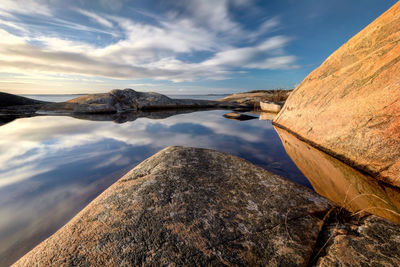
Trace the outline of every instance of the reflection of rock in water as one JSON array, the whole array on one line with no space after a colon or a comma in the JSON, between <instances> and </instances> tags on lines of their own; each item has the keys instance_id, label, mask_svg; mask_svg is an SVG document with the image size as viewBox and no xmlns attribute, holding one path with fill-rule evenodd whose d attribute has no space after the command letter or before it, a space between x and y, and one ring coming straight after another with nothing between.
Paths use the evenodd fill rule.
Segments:
<instances>
[{"instance_id":1,"label":"reflection of rock in water","mask_svg":"<svg viewBox=\"0 0 400 267\"><path fill-rule=\"evenodd\" d=\"M259 118L259 120L270 120L272 121L277 114L277 113L261 112Z\"/></svg>"},{"instance_id":2,"label":"reflection of rock in water","mask_svg":"<svg viewBox=\"0 0 400 267\"><path fill-rule=\"evenodd\" d=\"M391 220L400 223L400 190L380 183L371 177L364 175L353 168L301 141L294 136L282 129L275 127L281 139L287 154L290 156L297 166L309 180L313 187L319 194L328 198L351 211L357 211L362 210Z\"/></svg>"},{"instance_id":3,"label":"reflection of rock in water","mask_svg":"<svg viewBox=\"0 0 400 267\"><path fill-rule=\"evenodd\" d=\"M207 109L201 108L203 109L172 109L166 110L144 111L137 111L117 113L105 114L79 114L67 115L75 118L84 120L97 121L112 121L116 123L124 123L130 121L134 121L139 118L162 119L170 117L175 115L184 114L200 111L211 110L215 109Z\"/></svg>"},{"instance_id":4,"label":"reflection of rock in water","mask_svg":"<svg viewBox=\"0 0 400 267\"><path fill-rule=\"evenodd\" d=\"M229 113L223 115L223 116L228 119L234 120L243 121L255 119L258 117L251 116L244 114L236 112L231 112Z\"/></svg>"}]
</instances>

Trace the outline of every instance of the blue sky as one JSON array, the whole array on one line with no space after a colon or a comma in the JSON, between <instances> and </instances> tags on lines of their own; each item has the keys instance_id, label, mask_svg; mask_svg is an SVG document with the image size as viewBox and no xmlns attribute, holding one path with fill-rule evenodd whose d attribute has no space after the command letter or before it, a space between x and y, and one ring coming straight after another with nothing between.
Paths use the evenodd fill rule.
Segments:
<instances>
[{"instance_id":1,"label":"blue sky","mask_svg":"<svg viewBox=\"0 0 400 267\"><path fill-rule=\"evenodd\" d=\"M50 0L0 0L0 91L21 94L54 94L110 91L114 88L132 88L136 90L188 94L228 93L259 89L293 88L340 46L389 8L397 1L389 0L230 0L139 0L135 1L121 0L80 0L72 1Z\"/></svg>"}]
</instances>

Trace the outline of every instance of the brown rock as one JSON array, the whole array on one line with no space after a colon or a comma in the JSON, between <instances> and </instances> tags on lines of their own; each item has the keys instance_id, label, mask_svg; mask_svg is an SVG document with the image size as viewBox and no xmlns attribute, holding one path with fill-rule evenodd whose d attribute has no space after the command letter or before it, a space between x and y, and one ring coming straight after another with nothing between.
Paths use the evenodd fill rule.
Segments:
<instances>
[{"instance_id":1,"label":"brown rock","mask_svg":"<svg viewBox=\"0 0 400 267\"><path fill-rule=\"evenodd\" d=\"M335 52L318 68L311 73L290 95L282 110L274 120L275 124L288 129L329 153L366 172L379 179L396 186L400 186L400 1L381 16L352 38Z\"/></svg>"},{"instance_id":2,"label":"brown rock","mask_svg":"<svg viewBox=\"0 0 400 267\"><path fill-rule=\"evenodd\" d=\"M292 90L277 90L267 90L253 91L242 93L236 93L228 96L217 101L234 102L236 103L250 105L256 108L260 106L260 101L270 101L283 104L288 97Z\"/></svg>"},{"instance_id":3,"label":"brown rock","mask_svg":"<svg viewBox=\"0 0 400 267\"><path fill-rule=\"evenodd\" d=\"M58 266L62 265L85 266L106 266L127 265L131 266L152 265L156 266L165 265L232 265L297 266L306 265L311 255L322 224L321 218L331 207L330 203L310 190L282 178L239 158L211 150L179 147L169 147L143 162L105 191L67 224L52 236L40 244L17 262L14 266Z\"/></svg>"},{"instance_id":4,"label":"brown rock","mask_svg":"<svg viewBox=\"0 0 400 267\"><path fill-rule=\"evenodd\" d=\"M318 250L319 254L314 256L310 265L323 266L390 266L395 267L400 266L400 229L399 225L393 223L372 215L366 216L355 216L342 210L332 213L333 215L331 219L327 221L319 240L322 247Z\"/></svg>"},{"instance_id":5,"label":"brown rock","mask_svg":"<svg viewBox=\"0 0 400 267\"><path fill-rule=\"evenodd\" d=\"M261 110L264 112L270 112L277 113L281 110L282 106L282 104L268 101L260 101L259 105L260 105Z\"/></svg>"}]
</instances>

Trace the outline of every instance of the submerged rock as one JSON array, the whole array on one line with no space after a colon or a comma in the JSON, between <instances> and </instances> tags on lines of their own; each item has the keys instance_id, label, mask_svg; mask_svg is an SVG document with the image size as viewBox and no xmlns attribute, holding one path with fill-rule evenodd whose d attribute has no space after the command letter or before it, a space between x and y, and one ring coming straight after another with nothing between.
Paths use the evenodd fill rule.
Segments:
<instances>
[{"instance_id":1,"label":"submerged rock","mask_svg":"<svg viewBox=\"0 0 400 267\"><path fill-rule=\"evenodd\" d=\"M49 104L42 107L38 112L40 114L48 114L54 113L58 114L83 113L93 114L100 113L114 113L131 111L146 110L174 109L181 108L232 108L239 107L238 104L205 100L181 99L172 99L162 94L151 92L138 92L131 89L126 89L122 90L116 89L108 93L92 94L81 96L66 102Z\"/></svg>"},{"instance_id":2,"label":"submerged rock","mask_svg":"<svg viewBox=\"0 0 400 267\"><path fill-rule=\"evenodd\" d=\"M282 110L275 119L274 123L295 133L304 139L328 153L365 172L378 179L396 186L400 186L400 41L400 1L327 58L323 64L306 77L304 81L291 93Z\"/></svg>"},{"instance_id":3,"label":"submerged rock","mask_svg":"<svg viewBox=\"0 0 400 267\"><path fill-rule=\"evenodd\" d=\"M15 266L28 266L34 263L38 266L81 265L104 266L127 265L235 265L300 266L306 263L311 255L322 223L319 215L327 212L332 207L330 203L310 190L264 170L242 159L212 150L178 147L169 147L141 163L98 197L61 229L18 261Z\"/></svg>"}]
</instances>

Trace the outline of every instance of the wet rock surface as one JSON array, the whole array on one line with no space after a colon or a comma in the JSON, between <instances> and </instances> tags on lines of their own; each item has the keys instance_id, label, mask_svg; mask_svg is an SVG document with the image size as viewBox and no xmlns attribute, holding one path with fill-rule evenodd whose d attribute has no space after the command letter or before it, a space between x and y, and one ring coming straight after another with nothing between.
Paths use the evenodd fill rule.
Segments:
<instances>
[{"instance_id":1,"label":"wet rock surface","mask_svg":"<svg viewBox=\"0 0 400 267\"><path fill-rule=\"evenodd\" d=\"M180 108L233 108L241 106L234 103L221 102L204 100L182 99L173 99L161 94L152 92L138 92L131 89L126 89L122 90L116 89L108 93L92 94L78 97L69 101L60 103L52 103L44 106L37 112L40 114L56 114L85 113L89 114L108 113L114 113L131 111L146 110L175 109Z\"/></svg>"},{"instance_id":2,"label":"wet rock surface","mask_svg":"<svg viewBox=\"0 0 400 267\"><path fill-rule=\"evenodd\" d=\"M150 265L256 265L283 266L304 265L310 259L322 222L319 215L327 212L331 206L328 201L306 188L295 184L239 158L211 150L179 147L169 147L143 162L104 192L60 230L43 242L17 262L15 266L28 266L34 263L41 266L77 265L81 266Z\"/></svg>"},{"instance_id":3,"label":"wet rock surface","mask_svg":"<svg viewBox=\"0 0 400 267\"><path fill-rule=\"evenodd\" d=\"M400 180L400 57L400 1L394 6L356 35L325 60L321 66L308 75L302 83L291 93L283 108L274 121L275 124L291 131L319 148L364 172L368 173L375 178L399 187Z\"/></svg>"}]
</instances>

